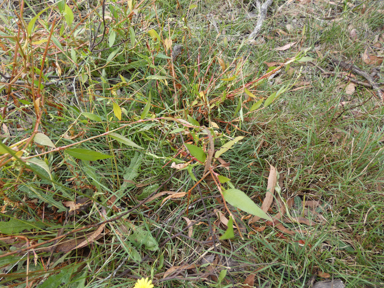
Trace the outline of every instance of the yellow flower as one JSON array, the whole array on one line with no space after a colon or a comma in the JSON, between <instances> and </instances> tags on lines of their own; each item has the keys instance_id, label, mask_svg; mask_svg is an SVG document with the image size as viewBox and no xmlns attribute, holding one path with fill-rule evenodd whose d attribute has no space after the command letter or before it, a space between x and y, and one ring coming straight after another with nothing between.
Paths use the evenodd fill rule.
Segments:
<instances>
[{"instance_id":1,"label":"yellow flower","mask_svg":"<svg viewBox=\"0 0 384 288\"><path fill-rule=\"evenodd\" d=\"M139 280L138 280L134 287L135 288L154 288L154 284L153 286L152 281L147 278L143 278Z\"/></svg>"}]
</instances>

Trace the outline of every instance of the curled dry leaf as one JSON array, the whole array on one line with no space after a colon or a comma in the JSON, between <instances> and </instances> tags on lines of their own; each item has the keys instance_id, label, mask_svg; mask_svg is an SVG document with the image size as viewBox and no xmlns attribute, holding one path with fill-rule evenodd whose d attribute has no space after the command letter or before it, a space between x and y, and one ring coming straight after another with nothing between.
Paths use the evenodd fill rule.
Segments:
<instances>
[{"instance_id":1,"label":"curled dry leaf","mask_svg":"<svg viewBox=\"0 0 384 288\"><path fill-rule=\"evenodd\" d=\"M329 273L321 272L323 271L318 271L318 276L322 278L330 278L331 275Z\"/></svg>"},{"instance_id":2,"label":"curled dry leaf","mask_svg":"<svg viewBox=\"0 0 384 288\"><path fill-rule=\"evenodd\" d=\"M178 192L170 191L164 191L159 193L158 193L153 196L146 201L146 203L148 203L164 195L170 195L175 194ZM184 193L183 191L182 193Z\"/></svg>"},{"instance_id":3,"label":"curled dry leaf","mask_svg":"<svg viewBox=\"0 0 384 288\"><path fill-rule=\"evenodd\" d=\"M221 223L225 225L226 226L228 226L228 221L229 221L224 215L222 212L216 209L215 210L215 211L218 215Z\"/></svg>"},{"instance_id":4,"label":"curled dry leaf","mask_svg":"<svg viewBox=\"0 0 384 288\"><path fill-rule=\"evenodd\" d=\"M350 32L350 36L352 40L357 40L357 36L358 38L357 34L357 30L356 29L352 29Z\"/></svg>"},{"instance_id":5,"label":"curled dry leaf","mask_svg":"<svg viewBox=\"0 0 384 288\"><path fill-rule=\"evenodd\" d=\"M348 84L345 89L345 93L348 95L352 95L355 91L356 84L355 86L355 84L351 82L351 83Z\"/></svg>"},{"instance_id":6,"label":"curled dry leaf","mask_svg":"<svg viewBox=\"0 0 384 288\"><path fill-rule=\"evenodd\" d=\"M304 204L304 206L308 207L315 208L319 207L321 204L321 202L319 201L305 201Z\"/></svg>"},{"instance_id":7,"label":"curled dry leaf","mask_svg":"<svg viewBox=\"0 0 384 288\"><path fill-rule=\"evenodd\" d=\"M273 50L278 51L283 51L287 50L296 44L298 42L293 42L289 43L281 47L274 48Z\"/></svg>"},{"instance_id":8,"label":"curled dry leaf","mask_svg":"<svg viewBox=\"0 0 384 288\"><path fill-rule=\"evenodd\" d=\"M75 211L76 210L80 208L83 204L81 203L77 203L77 204L73 201L66 201L61 203L63 204L63 205L70 208L69 212Z\"/></svg>"},{"instance_id":9,"label":"curled dry leaf","mask_svg":"<svg viewBox=\"0 0 384 288\"><path fill-rule=\"evenodd\" d=\"M188 231L188 237L192 237L193 233L193 229L192 222L189 218L185 217L182 218L187 222L187 226L189 226Z\"/></svg>"},{"instance_id":10,"label":"curled dry leaf","mask_svg":"<svg viewBox=\"0 0 384 288\"><path fill-rule=\"evenodd\" d=\"M255 274L251 274L249 275L248 275L243 284L243 285L247 285L251 287L255 286L254 285L254 280L256 275Z\"/></svg>"},{"instance_id":11,"label":"curled dry leaf","mask_svg":"<svg viewBox=\"0 0 384 288\"><path fill-rule=\"evenodd\" d=\"M73 249L76 249L81 248L89 245L90 244L98 238L103 230L104 230L105 226L105 224L102 224L97 230L82 242Z\"/></svg>"},{"instance_id":12,"label":"curled dry leaf","mask_svg":"<svg viewBox=\"0 0 384 288\"><path fill-rule=\"evenodd\" d=\"M275 167L271 165L270 166L270 173L268 179L268 181L267 192L261 208L264 212L267 212L271 206L273 202L274 198L274 196L273 196L277 181L277 171ZM253 223L259 220L260 218L261 217L254 216L249 222L249 224Z\"/></svg>"},{"instance_id":13,"label":"curled dry leaf","mask_svg":"<svg viewBox=\"0 0 384 288\"><path fill-rule=\"evenodd\" d=\"M164 198L161 204L162 204L169 199L173 199L180 198L184 197L186 194L186 192L178 192L176 193L175 193L166 197L167 198Z\"/></svg>"},{"instance_id":14,"label":"curled dry leaf","mask_svg":"<svg viewBox=\"0 0 384 288\"><path fill-rule=\"evenodd\" d=\"M173 266L167 270L164 274L163 278L165 278L173 273L177 271L178 272L185 270L192 269L197 267L200 265L192 264L187 264L185 265L177 266Z\"/></svg>"},{"instance_id":15,"label":"curled dry leaf","mask_svg":"<svg viewBox=\"0 0 384 288\"><path fill-rule=\"evenodd\" d=\"M171 169L172 168L179 170L186 168L189 164L189 163L176 164L174 161L171 165Z\"/></svg>"},{"instance_id":16,"label":"curled dry leaf","mask_svg":"<svg viewBox=\"0 0 384 288\"><path fill-rule=\"evenodd\" d=\"M221 159L220 157L216 159L220 162L221 165L219 166L226 168L228 170L229 170L230 164L229 162L225 162L222 158Z\"/></svg>"},{"instance_id":17,"label":"curled dry leaf","mask_svg":"<svg viewBox=\"0 0 384 288\"><path fill-rule=\"evenodd\" d=\"M284 233L291 235L293 235L297 233L294 231L292 231L288 229L282 224L280 224L280 223L275 226L275 227Z\"/></svg>"},{"instance_id":18,"label":"curled dry leaf","mask_svg":"<svg viewBox=\"0 0 384 288\"><path fill-rule=\"evenodd\" d=\"M371 65L377 65L375 66L381 65L384 59L384 57L379 57L372 55L371 56L368 52L368 49L366 49L364 53L361 55L362 59L366 64Z\"/></svg>"}]
</instances>

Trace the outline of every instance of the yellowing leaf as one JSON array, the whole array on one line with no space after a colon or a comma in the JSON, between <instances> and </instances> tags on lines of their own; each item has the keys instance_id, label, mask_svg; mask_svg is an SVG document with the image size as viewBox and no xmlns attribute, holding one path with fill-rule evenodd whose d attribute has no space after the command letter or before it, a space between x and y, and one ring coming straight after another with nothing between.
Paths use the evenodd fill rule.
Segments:
<instances>
[{"instance_id":1,"label":"yellowing leaf","mask_svg":"<svg viewBox=\"0 0 384 288\"><path fill-rule=\"evenodd\" d=\"M49 137L42 133L37 133L34 138L34 142L41 145L48 146L53 148L57 148L56 147L52 142Z\"/></svg>"},{"instance_id":2,"label":"yellowing leaf","mask_svg":"<svg viewBox=\"0 0 384 288\"><path fill-rule=\"evenodd\" d=\"M151 37L153 40L153 41L157 41L160 40L160 37L158 33L153 29L152 28L149 32L148 30L148 33Z\"/></svg>"},{"instance_id":3,"label":"yellowing leaf","mask_svg":"<svg viewBox=\"0 0 384 288\"><path fill-rule=\"evenodd\" d=\"M256 98L256 96L250 92L247 88L244 88L244 92L249 96L252 98Z\"/></svg>"},{"instance_id":4,"label":"yellowing leaf","mask_svg":"<svg viewBox=\"0 0 384 288\"><path fill-rule=\"evenodd\" d=\"M117 103L113 102L113 107L114 115L120 120L121 120L122 112L120 107Z\"/></svg>"},{"instance_id":5,"label":"yellowing leaf","mask_svg":"<svg viewBox=\"0 0 384 288\"><path fill-rule=\"evenodd\" d=\"M215 158L219 158L222 154L229 150L233 145L244 138L244 136L239 136L234 139L226 143L216 152L215 157Z\"/></svg>"}]
</instances>

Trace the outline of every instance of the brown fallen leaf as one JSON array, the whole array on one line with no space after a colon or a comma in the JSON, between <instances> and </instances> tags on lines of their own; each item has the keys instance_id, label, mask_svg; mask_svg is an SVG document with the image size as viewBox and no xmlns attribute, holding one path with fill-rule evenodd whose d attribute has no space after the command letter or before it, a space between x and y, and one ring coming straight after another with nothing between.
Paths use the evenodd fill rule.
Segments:
<instances>
[{"instance_id":1,"label":"brown fallen leaf","mask_svg":"<svg viewBox=\"0 0 384 288\"><path fill-rule=\"evenodd\" d=\"M286 223L298 223L307 225L309 226L313 226L317 224L305 218L301 217L293 217L291 218L292 219L288 218L283 221Z\"/></svg>"},{"instance_id":2,"label":"brown fallen leaf","mask_svg":"<svg viewBox=\"0 0 384 288\"><path fill-rule=\"evenodd\" d=\"M268 67L277 66L284 65L284 63L278 62L264 62L264 65L265 63Z\"/></svg>"},{"instance_id":3,"label":"brown fallen leaf","mask_svg":"<svg viewBox=\"0 0 384 288\"><path fill-rule=\"evenodd\" d=\"M256 275L255 274L251 274L249 275L248 275L243 284L243 285L248 286L249 286L253 287L254 285L254 280Z\"/></svg>"},{"instance_id":4,"label":"brown fallen leaf","mask_svg":"<svg viewBox=\"0 0 384 288\"><path fill-rule=\"evenodd\" d=\"M275 227L284 233L291 235L293 235L297 233L294 231L292 231L288 229L282 224L279 224L275 225Z\"/></svg>"},{"instance_id":5,"label":"brown fallen leaf","mask_svg":"<svg viewBox=\"0 0 384 288\"><path fill-rule=\"evenodd\" d=\"M172 161L171 168L179 170L186 168L190 163L189 162L187 163L175 164L177 163L173 162Z\"/></svg>"},{"instance_id":6,"label":"brown fallen leaf","mask_svg":"<svg viewBox=\"0 0 384 288\"><path fill-rule=\"evenodd\" d=\"M357 30L356 29L352 29L350 32L350 36L352 40L357 40L358 35L357 34Z\"/></svg>"},{"instance_id":7,"label":"brown fallen leaf","mask_svg":"<svg viewBox=\"0 0 384 288\"><path fill-rule=\"evenodd\" d=\"M164 195L169 195L177 193L178 192L170 191L162 191L164 192L160 192L156 194L147 200L146 203L148 203Z\"/></svg>"},{"instance_id":8,"label":"brown fallen leaf","mask_svg":"<svg viewBox=\"0 0 384 288\"><path fill-rule=\"evenodd\" d=\"M321 205L321 201L317 201L311 200L309 201L305 201L304 204L305 207L317 208L318 207Z\"/></svg>"},{"instance_id":9,"label":"brown fallen leaf","mask_svg":"<svg viewBox=\"0 0 384 288\"><path fill-rule=\"evenodd\" d=\"M193 226L192 224L191 226L192 222L189 218L185 217L182 218L187 222L187 226L189 226L188 231L188 237L192 237L193 235Z\"/></svg>"},{"instance_id":10,"label":"brown fallen leaf","mask_svg":"<svg viewBox=\"0 0 384 288\"><path fill-rule=\"evenodd\" d=\"M229 221L224 215L222 212L216 209L215 208L215 212L219 215L220 222L226 226L228 226L228 221Z\"/></svg>"},{"instance_id":11,"label":"brown fallen leaf","mask_svg":"<svg viewBox=\"0 0 384 288\"><path fill-rule=\"evenodd\" d=\"M75 247L74 249L78 249L87 246L96 240L97 237L100 236L101 232L104 230L105 226L105 224L102 224L98 229L91 234L89 238L87 238L82 242Z\"/></svg>"},{"instance_id":12,"label":"brown fallen leaf","mask_svg":"<svg viewBox=\"0 0 384 288\"><path fill-rule=\"evenodd\" d=\"M177 192L179 193L175 193L166 197L167 198L164 198L161 204L162 204L169 199L173 199L180 198L184 197L186 194L186 192Z\"/></svg>"},{"instance_id":13,"label":"brown fallen leaf","mask_svg":"<svg viewBox=\"0 0 384 288\"><path fill-rule=\"evenodd\" d=\"M179 272L185 270L192 269L197 267L200 265L192 264L187 264L185 265L177 266L173 266L166 271L163 276L163 278L165 278L170 275L177 271Z\"/></svg>"},{"instance_id":14,"label":"brown fallen leaf","mask_svg":"<svg viewBox=\"0 0 384 288\"><path fill-rule=\"evenodd\" d=\"M271 206L273 202L274 198L273 196L274 192L277 182L277 171L275 167L271 165L270 166L270 173L268 179L268 181L267 192L261 208L264 212L267 212ZM249 222L249 224L253 223L259 220L261 218L257 216L254 216Z\"/></svg>"},{"instance_id":15,"label":"brown fallen leaf","mask_svg":"<svg viewBox=\"0 0 384 288\"><path fill-rule=\"evenodd\" d=\"M348 84L345 89L345 93L348 95L352 95L355 91L356 84L355 84L351 82L351 83Z\"/></svg>"},{"instance_id":16,"label":"brown fallen leaf","mask_svg":"<svg viewBox=\"0 0 384 288\"><path fill-rule=\"evenodd\" d=\"M283 46L275 48L272 50L279 51L283 51L287 50L296 44L298 42L293 42L289 43Z\"/></svg>"},{"instance_id":17,"label":"brown fallen leaf","mask_svg":"<svg viewBox=\"0 0 384 288\"><path fill-rule=\"evenodd\" d=\"M329 278L332 276L328 273L322 272L323 271L318 271L318 274L317 275L322 278Z\"/></svg>"},{"instance_id":18,"label":"brown fallen leaf","mask_svg":"<svg viewBox=\"0 0 384 288\"><path fill-rule=\"evenodd\" d=\"M373 55L369 55L368 50L367 48L364 53L361 55L362 59L366 64L371 65L377 65L375 66L381 65L384 59L384 57L378 57Z\"/></svg>"}]
</instances>

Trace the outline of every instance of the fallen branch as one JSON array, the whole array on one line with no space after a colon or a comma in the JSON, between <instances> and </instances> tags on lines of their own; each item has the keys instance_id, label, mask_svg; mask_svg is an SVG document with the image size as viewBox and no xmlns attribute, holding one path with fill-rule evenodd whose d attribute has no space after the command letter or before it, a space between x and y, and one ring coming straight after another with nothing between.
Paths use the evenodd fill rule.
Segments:
<instances>
[{"instance_id":1,"label":"fallen branch","mask_svg":"<svg viewBox=\"0 0 384 288\"><path fill-rule=\"evenodd\" d=\"M256 4L259 11L259 15L256 26L255 27L252 33L249 35L248 40L254 40L259 32L260 32L262 25L266 17L268 7L270 6L273 1L274 0L267 0L262 6L259 1L256 1Z\"/></svg>"}]
</instances>

